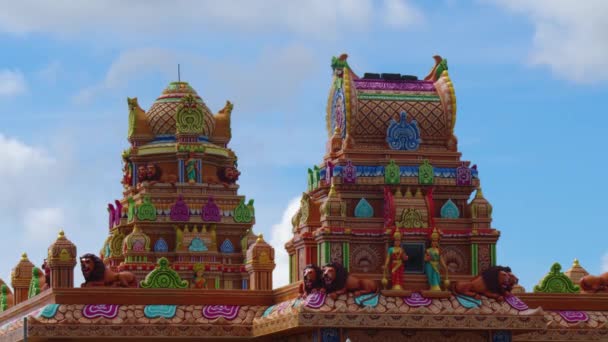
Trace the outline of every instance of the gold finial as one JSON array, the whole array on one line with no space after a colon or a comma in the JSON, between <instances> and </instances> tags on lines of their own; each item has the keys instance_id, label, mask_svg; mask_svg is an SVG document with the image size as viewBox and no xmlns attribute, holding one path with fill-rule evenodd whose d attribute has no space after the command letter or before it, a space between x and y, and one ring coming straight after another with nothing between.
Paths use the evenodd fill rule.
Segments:
<instances>
[{"instance_id":1,"label":"gold finial","mask_svg":"<svg viewBox=\"0 0 608 342\"><path fill-rule=\"evenodd\" d=\"M477 190L475 198L483 199L484 198L481 187L478 187Z\"/></svg>"},{"instance_id":2,"label":"gold finial","mask_svg":"<svg viewBox=\"0 0 608 342\"><path fill-rule=\"evenodd\" d=\"M58 232L58 237L56 238L61 239L65 239L65 235L63 229L60 229L59 234Z\"/></svg>"},{"instance_id":3,"label":"gold finial","mask_svg":"<svg viewBox=\"0 0 608 342\"><path fill-rule=\"evenodd\" d=\"M406 199L410 199L414 197L413 196L410 188L408 186L405 196Z\"/></svg>"},{"instance_id":4,"label":"gold finial","mask_svg":"<svg viewBox=\"0 0 608 342\"><path fill-rule=\"evenodd\" d=\"M335 187L335 183L334 185L333 178L332 180L329 193L328 192L328 197L334 197L336 194Z\"/></svg>"},{"instance_id":5,"label":"gold finial","mask_svg":"<svg viewBox=\"0 0 608 342\"><path fill-rule=\"evenodd\" d=\"M264 241L263 236L263 234L259 234L257 240L256 238L256 243L262 242Z\"/></svg>"},{"instance_id":6,"label":"gold finial","mask_svg":"<svg viewBox=\"0 0 608 342\"><path fill-rule=\"evenodd\" d=\"M24 261L28 260L28 258L27 253L23 252L25 253L22 253L21 260Z\"/></svg>"},{"instance_id":7,"label":"gold finial","mask_svg":"<svg viewBox=\"0 0 608 342\"><path fill-rule=\"evenodd\" d=\"M580 267L579 260L575 258L573 262L573 267Z\"/></svg>"}]
</instances>

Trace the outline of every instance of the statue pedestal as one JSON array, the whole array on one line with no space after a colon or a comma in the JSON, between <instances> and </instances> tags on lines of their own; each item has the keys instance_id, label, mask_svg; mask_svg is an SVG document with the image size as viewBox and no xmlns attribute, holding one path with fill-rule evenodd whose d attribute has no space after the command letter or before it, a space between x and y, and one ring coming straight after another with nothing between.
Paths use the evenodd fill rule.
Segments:
<instances>
[{"instance_id":1,"label":"statue pedestal","mask_svg":"<svg viewBox=\"0 0 608 342\"><path fill-rule=\"evenodd\" d=\"M449 298L453 295L450 291L438 291L422 290L420 292L423 297L428 298L434 299Z\"/></svg>"},{"instance_id":2,"label":"statue pedestal","mask_svg":"<svg viewBox=\"0 0 608 342\"><path fill-rule=\"evenodd\" d=\"M412 291L406 290L382 290L381 293L383 296L388 297L407 297L411 295L412 293Z\"/></svg>"}]
</instances>

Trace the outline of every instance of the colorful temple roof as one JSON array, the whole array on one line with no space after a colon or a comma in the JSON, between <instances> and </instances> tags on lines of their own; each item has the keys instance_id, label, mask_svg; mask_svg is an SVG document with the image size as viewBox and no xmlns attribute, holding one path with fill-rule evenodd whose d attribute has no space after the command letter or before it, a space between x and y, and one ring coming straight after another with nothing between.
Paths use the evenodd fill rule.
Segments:
<instances>
[{"instance_id":1,"label":"colorful temple roof","mask_svg":"<svg viewBox=\"0 0 608 342\"><path fill-rule=\"evenodd\" d=\"M576 262L566 273L557 262L530 294L518 284L517 270L497 265L496 249L500 233L492 224L493 206L483 195L478 167L461 158L455 134L456 100L446 60L437 55L431 72L422 80L410 75L365 73L361 78L349 67L346 54L331 59L333 74L327 106L328 149L320 162L307 171L308 187L292 220L292 238L285 244L289 257L289 285L273 290L274 248L252 230L255 220L254 201L238 194L237 156L230 148L232 102L214 115L197 93L187 82L172 82L146 113L133 98L128 99L129 147L123 154L123 196L108 204L108 235L98 256L87 253L77 256L76 247L61 230L40 270L24 254L12 273L11 288L0 279L0 341L89 341L105 339L147 341L153 337L175 340L202 339L308 341L519 341L608 341L608 274L592 276ZM74 272L82 272L86 282L79 288L74 288Z\"/></svg>"}]
</instances>

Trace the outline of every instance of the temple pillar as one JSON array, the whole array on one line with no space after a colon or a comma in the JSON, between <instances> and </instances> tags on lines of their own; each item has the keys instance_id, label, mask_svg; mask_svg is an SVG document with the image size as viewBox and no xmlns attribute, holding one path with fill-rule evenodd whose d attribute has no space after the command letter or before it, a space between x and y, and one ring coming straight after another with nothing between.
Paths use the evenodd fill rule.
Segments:
<instances>
[{"instance_id":1,"label":"temple pillar","mask_svg":"<svg viewBox=\"0 0 608 342\"><path fill-rule=\"evenodd\" d=\"M77 250L75 245L65 237L63 230L61 230L56 240L48 249L48 257L47 262L50 269L50 288L74 288L74 268L77 263Z\"/></svg>"},{"instance_id":2,"label":"temple pillar","mask_svg":"<svg viewBox=\"0 0 608 342\"><path fill-rule=\"evenodd\" d=\"M263 236L260 234L255 243L250 246L247 252L246 265L246 269L250 276L249 286L251 290L265 290L269 291L272 290L272 273L275 267L274 258L274 249L263 240Z\"/></svg>"},{"instance_id":3,"label":"temple pillar","mask_svg":"<svg viewBox=\"0 0 608 342\"><path fill-rule=\"evenodd\" d=\"M13 269L11 273L11 284L14 290L14 304L16 305L28 299L29 290L30 284L32 277L32 273L34 266L29 260L26 253L23 253L19 262Z\"/></svg>"},{"instance_id":4,"label":"temple pillar","mask_svg":"<svg viewBox=\"0 0 608 342\"><path fill-rule=\"evenodd\" d=\"M479 272L478 263L478 244L476 243L472 243L471 246L471 275L476 276L477 276Z\"/></svg>"}]
</instances>

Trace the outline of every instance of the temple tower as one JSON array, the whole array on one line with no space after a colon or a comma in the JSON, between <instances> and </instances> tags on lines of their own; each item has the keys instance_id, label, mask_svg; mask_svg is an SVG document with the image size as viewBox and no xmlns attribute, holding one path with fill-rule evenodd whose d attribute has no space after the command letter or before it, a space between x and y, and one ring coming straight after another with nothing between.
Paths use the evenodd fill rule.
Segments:
<instances>
[{"instance_id":1,"label":"temple tower","mask_svg":"<svg viewBox=\"0 0 608 342\"><path fill-rule=\"evenodd\" d=\"M14 290L14 304L16 305L28 299L29 290L30 284L32 277L32 273L35 266L30 262L28 258L26 253L23 253L19 262L13 269L11 273L11 285Z\"/></svg>"},{"instance_id":2,"label":"temple tower","mask_svg":"<svg viewBox=\"0 0 608 342\"><path fill-rule=\"evenodd\" d=\"M260 234L255 243L248 248L246 269L249 274L250 289L255 290L272 290L272 273L275 267L274 256L274 249L269 244L264 241L262 233Z\"/></svg>"},{"instance_id":3,"label":"temple tower","mask_svg":"<svg viewBox=\"0 0 608 342\"><path fill-rule=\"evenodd\" d=\"M308 189L302 196L300 208L292 220L294 237L285 245L289 255L291 282L299 281L305 264L314 263L321 265L331 262L339 262L350 272L362 277L381 280L382 268L393 232L398 229L402 234L402 246L410 257L405 267L405 287L410 289L423 288L426 284L424 253L431 244L431 233L436 227L441 240L441 256L446 263L451 279L457 280L469 278L496 264L496 243L501 233L492 227L492 207L481 191L477 166L462 160L454 130L456 119L456 99L446 60L438 56L430 74L421 81L415 76L392 73L365 73L361 78L349 67L346 54L332 58L333 76L326 108L327 148L323 161L307 170Z\"/></svg>"},{"instance_id":4,"label":"temple tower","mask_svg":"<svg viewBox=\"0 0 608 342\"><path fill-rule=\"evenodd\" d=\"M115 271L131 271L140 281L153 269L159 258L164 257L183 279L194 282L197 273L202 273L204 278L196 280L197 284L205 284L206 288L249 289L249 275L244 264L247 250L256 241L252 229L255 222L254 201L238 194L237 155L228 147L231 137L231 118L233 106L229 101L214 115L199 95L188 83L172 81L146 112L141 108L136 98L128 98L128 139L130 146L123 154L123 197L108 204L108 224L109 234L100 252L105 264Z\"/></svg>"},{"instance_id":5,"label":"temple tower","mask_svg":"<svg viewBox=\"0 0 608 342\"><path fill-rule=\"evenodd\" d=\"M74 268L77 263L77 250L75 245L65 237L63 230L61 230L56 240L48 249L48 257L47 261L48 265L51 271L50 282L50 288L74 288Z\"/></svg>"}]
</instances>

